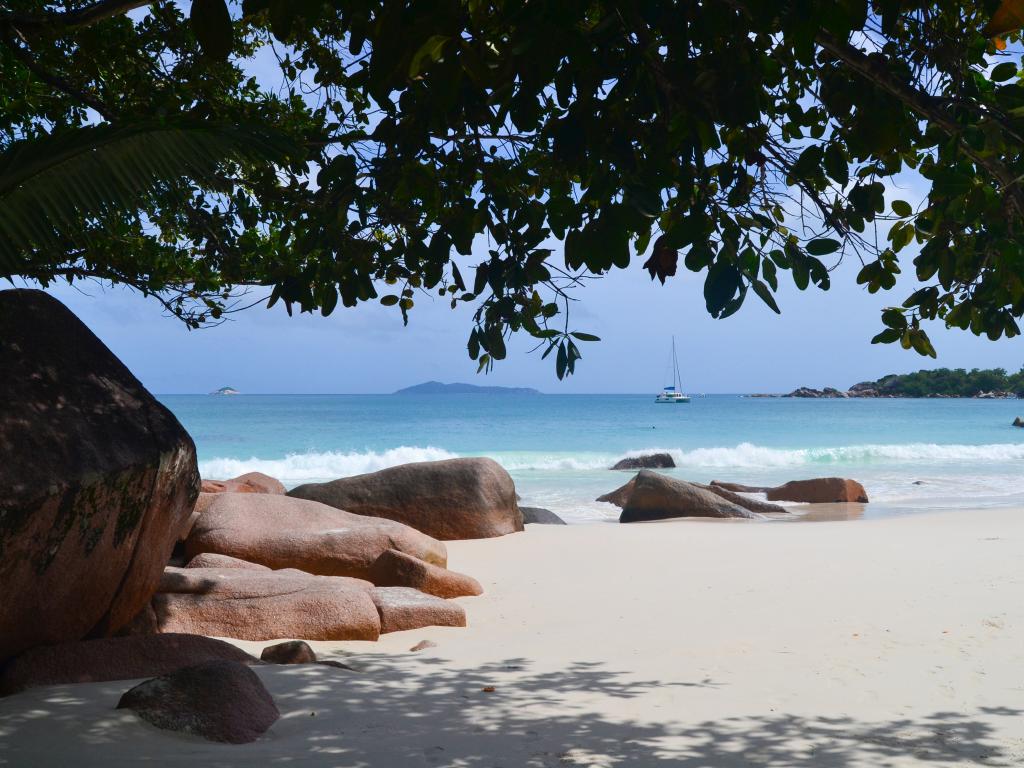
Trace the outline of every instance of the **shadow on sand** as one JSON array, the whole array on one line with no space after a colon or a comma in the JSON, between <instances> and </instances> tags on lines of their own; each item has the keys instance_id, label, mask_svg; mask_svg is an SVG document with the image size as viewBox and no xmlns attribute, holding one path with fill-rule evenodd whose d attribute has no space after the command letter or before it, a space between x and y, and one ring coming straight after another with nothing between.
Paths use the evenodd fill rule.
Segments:
<instances>
[{"instance_id":1,"label":"shadow on sand","mask_svg":"<svg viewBox=\"0 0 1024 768\"><path fill-rule=\"evenodd\" d=\"M528 660L515 659L468 669L452 669L426 657L366 654L343 659L363 668L355 673L319 665L257 667L283 715L267 735L251 745L227 746L157 730L113 706L132 682L61 686L30 691L0 700L0 765L192 764L207 766L260 765L312 765L357 767L454 766L461 768L564 768L568 766L677 766L681 768L734 768L754 766L797 768L845 768L899 764L1019 766L1024 758L1020 743L1010 744L995 728L1001 718L1021 718L1021 710L984 708L973 713L938 712L919 718L866 723L845 717L801 718L779 714L703 720L698 713L658 709L656 720L630 720L631 700L652 696L673 700L666 685L656 680L637 680L596 663L577 663L556 672L535 671ZM713 680L697 680L672 687L715 690Z\"/></svg>"}]
</instances>

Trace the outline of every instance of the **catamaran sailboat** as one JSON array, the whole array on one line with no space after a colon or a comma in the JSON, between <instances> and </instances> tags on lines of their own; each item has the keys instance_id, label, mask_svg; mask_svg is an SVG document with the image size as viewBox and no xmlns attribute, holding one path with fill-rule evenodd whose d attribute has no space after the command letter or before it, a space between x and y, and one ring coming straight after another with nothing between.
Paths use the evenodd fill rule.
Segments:
<instances>
[{"instance_id":1,"label":"catamaran sailboat","mask_svg":"<svg viewBox=\"0 0 1024 768\"><path fill-rule=\"evenodd\" d=\"M681 379L675 345L674 336L672 337L672 363L674 376L672 385L664 387L662 392L658 394L655 400L656 403L690 403L690 398L681 392Z\"/></svg>"}]
</instances>

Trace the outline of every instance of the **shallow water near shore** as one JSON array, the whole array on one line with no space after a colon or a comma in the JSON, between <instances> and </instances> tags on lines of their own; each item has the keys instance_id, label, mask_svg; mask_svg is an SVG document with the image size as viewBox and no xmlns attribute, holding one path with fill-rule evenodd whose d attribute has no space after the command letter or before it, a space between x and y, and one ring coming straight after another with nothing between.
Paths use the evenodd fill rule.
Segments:
<instances>
[{"instance_id":1,"label":"shallow water near shore","mask_svg":"<svg viewBox=\"0 0 1024 768\"><path fill-rule=\"evenodd\" d=\"M160 397L195 438L203 477L224 478L255 470L276 476L288 486L363 473L406 462L481 455L492 457L512 473L524 505L547 507L573 524L617 519L619 509L593 499L625 482L632 475L607 469L620 457L658 450L672 453L677 466L669 475L702 482L717 479L766 486L800 478L837 475L855 478L865 485L872 503L839 509L793 507L794 517L805 519L867 518L943 509L1021 506L1024 500L1024 430L1010 426L1015 416L1024 414L1022 401L957 399L825 400L749 398L730 395L697 396L687 405L656 405L650 395L242 395L234 396L172 395Z\"/></svg>"}]
</instances>

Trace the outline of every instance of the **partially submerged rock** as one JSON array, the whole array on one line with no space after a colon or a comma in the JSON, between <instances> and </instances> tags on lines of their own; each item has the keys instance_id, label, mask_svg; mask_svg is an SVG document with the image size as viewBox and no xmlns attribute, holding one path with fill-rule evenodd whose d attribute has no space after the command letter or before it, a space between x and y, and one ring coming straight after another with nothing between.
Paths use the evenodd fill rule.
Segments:
<instances>
[{"instance_id":1,"label":"partially submerged rock","mask_svg":"<svg viewBox=\"0 0 1024 768\"><path fill-rule=\"evenodd\" d=\"M671 455L667 453L654 453L624 458L617 462L611 469L616 470L662 469L676 467L675 463Z\"/></svg>"},{"instance_id":2,"label":"partially submerged rock","mask_svg":"<svg viewBox=\"0 0 1024 768\"><path fill-rule=\"evenodd\" d=\"M737 493L764 493L769 490L769 487L759 486L749 486L741 484L712 480L710 486L723 489Z\"/></svg>"},{"instance_id":3,"label":"partially submerged rock","mask_svg":"<svg viewBox=\"0 0 1024 768\"><path fill-rule=\"evenodd\" d=\"M599 497L597 501L608 501L622 507L620 522L624 523L657 520L681 517L740 518L757 519L760 515L741 505L728 500L705 487L671 478L648 470L642 470L625 485L607 495Z\"/></svg>"},{"instance_id":4,"label":"partially submerged rock","mask_svg":"<svg viewBox=\"0 0 1024 768\"><path fill-rule=\"evenodd\" d=\"M0 388L0 579L4 595L0 603L0 662L32 647L111 634L129 622L150 598L200 489L194 443L172 414L158 402L96 336L57 300L39 290L0 291L0 360L4 360Z\"/></svg>"},{"instance_id":5,"label":"partially submerged rock","mask_svg":"<svg viewBox=\"0 0 1024 768\"><path fill-rule=\"evenodd\" d=\"M158 632L182 632L250 640L268 640L282 638L301 638L309 640L376 640L380 632L380 621L369 591L373 585L368 582L347 577L317 576L291 569L266 573L241 569L167 568L152 604Z\"/></svg>"},{"instance_id":6,"label":"partially submerged rock","mask_svg":"<svg viewBox=\"0 0 1024 768\"><path fill-rule=\"evenodd\" d=\"M483 589L477 580L469 576L436 566L395 550L388 550L380 556L367 576L375 585L385 587L395 587L399 586L412 587L425 593L444 598L453 598L463 596L475 596L483 593Z\"/></svg>"},{"instance_id":7,"label":"partially submerged rock","mask_svg":"<svg viewBox=\"0 0 1024 768\"><path fill-rule=\"evenodd\" d=\"M749 498L721 486L692 483L694 485L709 491L733 503L759 514L788 514L788 509L765 501Z\"/></svg>"},{"instance_id":8,"label":"partially submerged rock","mask_svg":"<svg viewBox=\"0 0 1024 768\"><path fill-rule=\"evenodd\" d=\"M1012 426L1019 427L1024 427L1024 418L1018 416L1013 420Z\"/></svg>"},{"instance_id":9,"label":"partially submerged rock","mask_svg":"<svg viewBox=\"0 0 1024 768\"><path fill-rule=\"evenodd\" d=\"M411 463L371 473L328 482L302 485L289 491L289 496L316 501L356 514L396 520L441 540L471 539L499 536L523 530L523 520L517 504L513 481L506 471L493 460L485 458L462 458L439 461Z\"/></svg>"},{"instance_id":10,"label":"partially submerged rock","mask_svg":"<svg viewBox=\"0 0 1024 768\"><path fill-rule=\"evenodd\" d=\"M32 687L141 678L164 674L184 666L212 660L228 660L245 663L256 662L255 658L235 646L220 640L196 635L170 634L94 639L32 648L12 660L0 670L0 695L9 695Z\"/></svg>"},{"instance_id":11,"label":"partially submerged rock","mask_svg":"<svg viewBox=\"0 0 1024 768\"><path fill-rule=\"evenodd\" d=\"M220 493L224 492L237 493L256 493L282 495L286 493L285 486L277 479L258 472L250 472L229 480L202 480L202 493Z\"/></svg>"},{"instance_id":12,"label":"partially submerged rock","mask_svg":"<svg viewBox=\"0 0 1024 768\"><path fill-rule=\"evenodd\" d=\"M369 592L379 613L381 634L431 626L447 626L462 627L466 626L465 610L457 603L431 596L408 587L376 587Z\"/></svg>"},{"instance_id":13,"label":"partially submerged rock","mask_svg":"<svg viewBox=\"0 0 1024 768\"><path fill-rule=\"evenodd\" d=\"M256 674L247 665L232 661L210 661L183 668L137 685L124 694L117 705L117 709L131 709L140 717L158 728L197 735L212 741L239 744L252 742L268 730L280 716L274 701Z\"/></svg>"},{"instance_id":14,"label":"partially submerged rock","mask_svg":"<svg viewBox=\"0 0 1024 768\"><path fill-rule=\"evenodd\" d=\"M519 507L523 517L524 524L566 525L565 521L560 518L559 516L547 509L534 507Z\"/></svg>"},{"instance_id":15,"label":"partially submerged rock","mask_svg":"<svg viewBox=\"0 0 1024 768\"><path fill-rule=\"evenodd\" d=\"M306 642L299 640L291 640L268 646L263 649L260 658L265 662L277 664L298 664L317 663L316 653Z\"/></svg>"},{"instance_id":16,"label":"partially submerged rock","mask_svg":"<svg viewBox=\"0 0 1024 768\"><path fill-rule=\"evenodd\" d=\"M284 496L227 493L215 496L197 520L185 544L186 556L192 558L204 553L215 553L266 566L273 569L296 568L312 574L366 578L380 556L390 549L398 550L429 563L443 567L446 563L447 553L444 544L406 525L393 521L353 514L316 502Z\"/></svg>"},{"instance_id":17,"label":"partially submerged rock","mask_svg":"<svg viewBox=\"0 0 1024 768\"><path fill-rule=\"evenodd\" d=\"M766 497L769 501L778 500L807 503L868 502L868 497L864 488L859 482L850 479L830 477L791 481L766 491Z\"/></svg>"}]
</instances>

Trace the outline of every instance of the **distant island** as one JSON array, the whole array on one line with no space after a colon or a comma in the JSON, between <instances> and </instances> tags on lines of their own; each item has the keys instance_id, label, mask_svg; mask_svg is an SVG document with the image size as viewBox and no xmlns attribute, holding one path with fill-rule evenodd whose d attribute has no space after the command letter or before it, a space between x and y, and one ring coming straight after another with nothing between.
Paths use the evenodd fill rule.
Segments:
<instances>
[{"instance_id":1,"label":"distant island","mask_svg":"<svg viewBox=\"0 0 1024 768\"><path fill-rule=\"evenodd\" d=\"M812 398L954 398L1009 399L1024 397L1024 367L1017 374L1008 374L1005 369L956 369L940 368L932 370L922 370L907 374L891 374L874 381L861 382L844 391L829 387L820 390L807 387L801 387L788 394L774 396L779 397ZM757 394L750 397L771 397L772 395Z\"/></svg>"},{"instance_id":2,"label":"distant island","mask_svg":"<svg viewBox=\"0 0 1024 768\"><path fill-rule=\"evenodd\" d=\"M237 395L241 393L232 387L225 386L208 394L215 395Z\"/></svg>"},{"instance_id":3,"label":"distant island","mask_svg":"<svg viewBox=\"0 0 1024 768\"><path fill-rule=\"evenodd\" d=\"M447 384L435 381L430 381L401 389L395 392L396 395L411 394L429 394L433 395L462 394L511 395L538 395L543 394L536 389L519 387L481 386L465 383L455 383Z\"/></svg>"}]
</instances>

